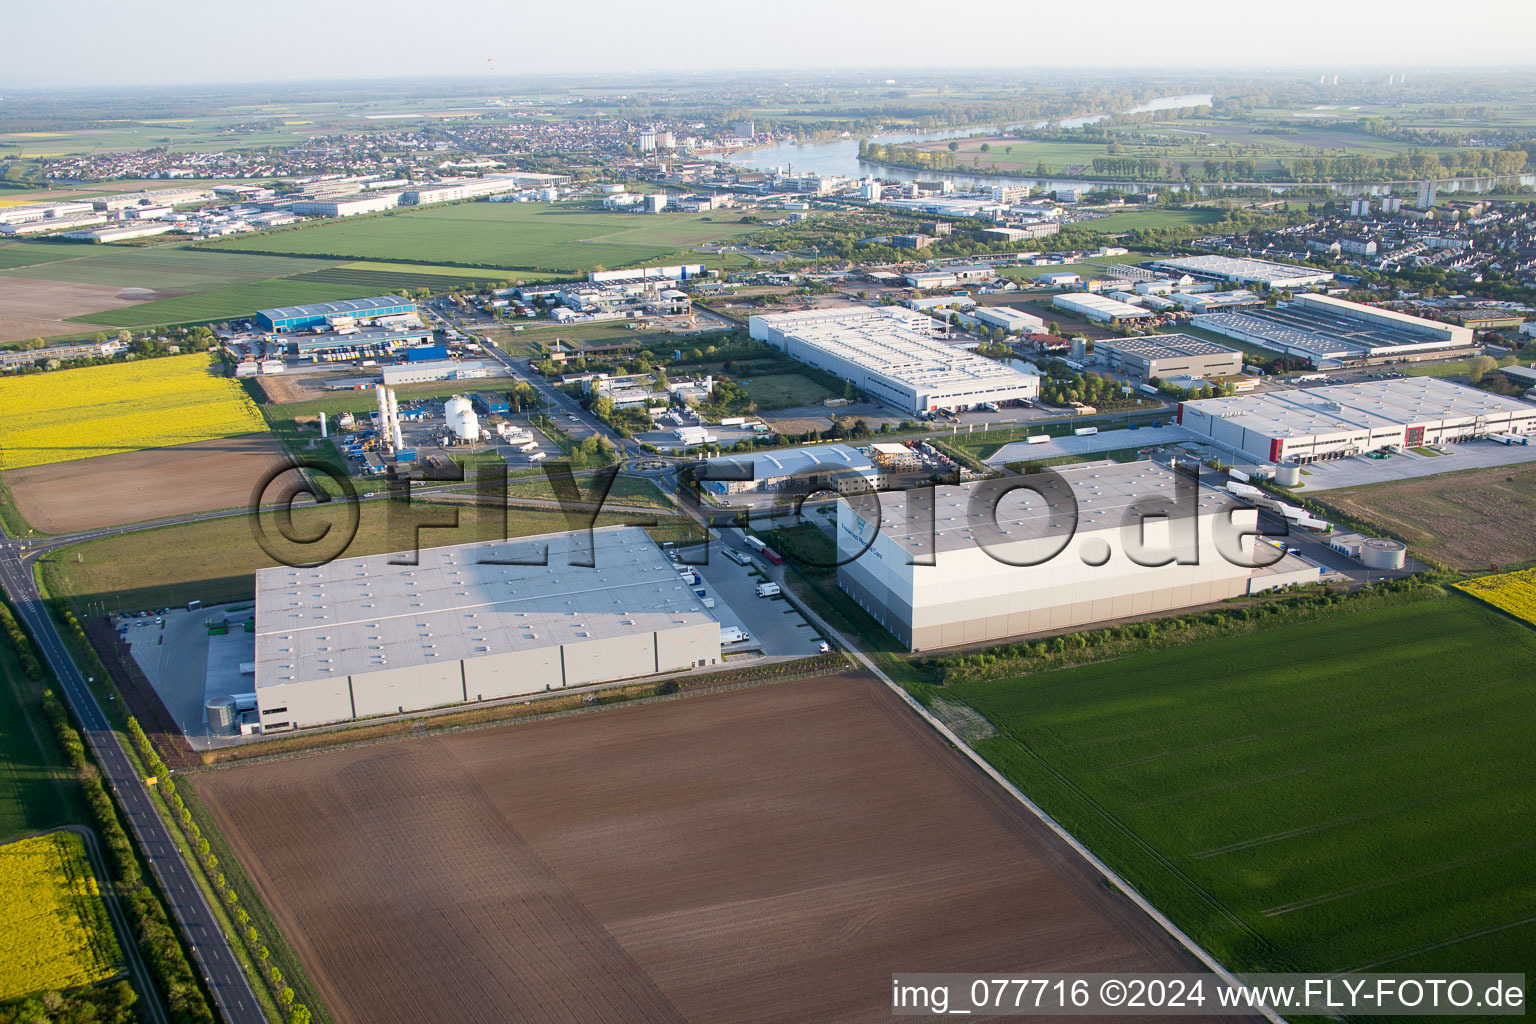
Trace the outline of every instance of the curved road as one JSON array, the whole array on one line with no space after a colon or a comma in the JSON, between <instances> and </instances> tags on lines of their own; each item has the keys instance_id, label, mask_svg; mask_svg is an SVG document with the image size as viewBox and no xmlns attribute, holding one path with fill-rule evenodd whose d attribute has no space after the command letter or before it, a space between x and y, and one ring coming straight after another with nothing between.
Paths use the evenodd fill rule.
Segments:
<instances>
[{"instance_id":1,"label":"curved road","mask_svg":"<svg viewBox=\"0 0 1536 1024\"><path fill-rule=\"evenodd\" d=\"M38 594L30 563L35 552L24 552L15 540L0 540L0 583L57 679L91 749L165 895L170 910L192 949L195 965L207 981L221 1015L228 1024L266 1024L265 1017L231 947L173 841L168 828L154 808L145 783L134 770L120 742L57 631ZM145 1001L156 1002L159 996L150 993Z\"/></svg>"}]
</instances>

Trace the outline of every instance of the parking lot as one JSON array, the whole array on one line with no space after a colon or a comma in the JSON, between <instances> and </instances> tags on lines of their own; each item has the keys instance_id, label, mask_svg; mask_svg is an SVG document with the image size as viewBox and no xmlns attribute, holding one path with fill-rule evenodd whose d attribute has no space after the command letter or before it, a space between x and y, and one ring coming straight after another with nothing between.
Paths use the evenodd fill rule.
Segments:
<instances>
[{"instance_id":1,"label":"parking lot","mask_svg":"<svg viewBox=\"0 0 1536 1024\"><path fill-rule=\"evenodd\" d=\"M1445 453L1438 456L1428 456L1412 451L1396 452L1390 458L1378 459L1362 456L1310 463L1303 468L1301 493L1357 486L1466 470L1512 465L1536 461L1536 444L1508 446L1493 441L1481 440L1439 446L1432 449Z\"/></svg>"},{"instance_id":2,"label":"parking lot","mask_svg":"<svg viewBox=\"0 0 1536 1024\"><path fill-rule=\"evenodd\" d=\"M725 555L725 549L730 548L753 557L742 541L742 534L737 530L724 530L721 541L709 546L707 565L696 564L706 558L703 546L679 550L681 563L691 564L700 577L707 595L717 602L712 610L724 629L738 627L751 635L752 643L725 648L727 654L740 650L760 649L767 657L798 657L817 652L822 637L784 597L759 598L754 591L757 585L767 581L764 576L736 563Z\"/></svg>"},{"instance_id":3,"label":"parking lot","mask_svg":"<svg viewBox=\"0 0 1536 1024\"><path fill-rule=\"evenodd\" d=\"M241 664L254 661L255 636L243 630L243 621L253 614L249 603L240 611L228 611L218 606L190 611L172 608L160 616L126 617L118 620L119 627L127 626L123 636L135 661L193 747L201 749L242 740L238 735L209 736L206 709L207 701L254 691L254 676L240 672ZM225 612L228 624L228 634L210 636L207 622Z\"/></svg>"}]
</instances>

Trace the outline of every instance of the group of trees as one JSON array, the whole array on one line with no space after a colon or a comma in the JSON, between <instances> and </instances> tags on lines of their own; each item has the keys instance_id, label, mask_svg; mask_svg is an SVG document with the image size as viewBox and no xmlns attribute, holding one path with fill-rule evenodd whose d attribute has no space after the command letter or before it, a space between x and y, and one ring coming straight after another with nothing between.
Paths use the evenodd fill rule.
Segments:
<instances>
[{"instance_id":1,"label":"group of trees","mask_svg":"<svg viewBox=\"0 0 1536 1024\"><path fill-rule=\"evenodd\" d=\"M607 395L600 395L592 399L588 407L590 412L622 437L631 437L636 433L650 430L654 426L645 406L630 406L620 407Z\"/></svg>"},{"instance_id":2,"label":"group of trees","mask_svg":"<svg viewBox=\"0 0 1536 1024\"><path fill-rule=\"evenodd\" d=\"M172 328L161 334L136 336L126 329L116 333L115 340L126 348L109 356L96 351L89 354L64 357L48 355L48 343L40 336L17 343L15 347L22 351L35 351L40 354L33 362L17 365L13 372L24 374L75 368L192 352L205 351L217 344L217 338L209 327L201 326ZM91 344L99 346L108 344L113 338L105 332L97 332L90 340Z\"/></svg>"}]
</instances>

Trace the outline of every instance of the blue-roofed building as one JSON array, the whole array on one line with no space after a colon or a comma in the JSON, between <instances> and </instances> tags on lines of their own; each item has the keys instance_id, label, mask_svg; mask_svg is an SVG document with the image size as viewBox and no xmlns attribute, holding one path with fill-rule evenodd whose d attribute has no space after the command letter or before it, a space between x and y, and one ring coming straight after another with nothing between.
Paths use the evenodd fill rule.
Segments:
<instances>
[{"instance_id":1,"label":"blue-roofed building","mask_svg":"<svg viewBox=\"0 0 1536 1024\"><path fill-rule=\"evenodd\" d=\"M262 330L273 332L289 332L326 325L336 318L352 317L362 320L398 315L417 314L417 303L397 296L376 297L260 310L256 314L258 325Z\"/></svg>"}]
</instances>

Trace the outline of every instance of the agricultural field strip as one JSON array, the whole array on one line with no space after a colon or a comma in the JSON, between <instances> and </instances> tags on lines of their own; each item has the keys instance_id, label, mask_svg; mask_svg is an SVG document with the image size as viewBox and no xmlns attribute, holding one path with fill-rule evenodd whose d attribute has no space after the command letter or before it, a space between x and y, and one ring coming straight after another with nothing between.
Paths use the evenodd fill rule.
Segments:
<instances>
[{"instance_id":1,"label":"agricultural field strip","mask_svg":"<svg viewBox=\"0 0 1536 1024\"><path fill-rule=\"evenodd\" d=\"M66 989L110 979L123 972L124 960L81 837L68 831L48 833L0 846L0 887L8 897L0 911L0 1000L15 998L47 989Z\"/></svg>"},{"instance_id":2,"label":"agricultural field strip","mask_svg":"<svg viewBox=\"0 0 1536 1024\"><path fill-rule=\"evenodd\" d=\"M1477 599L1518 619L1536 626L1536 568L1483 577L1458 583L1457 588Z\"/></svg>"},{"instance_id":3,"label":"agricultural field strip","mask_svg":"<svg viewBox=\"0 0 1536 1024\"><path fill-rule=\"evenodd\" d=\"M214 375L210 356L195 354L58 371L44 375L0 378L0 467L11 469L263 431L266 424L252 401L232 379Z\"/></svg>"},{"instance_id":4,"label":"agricultural field strip","mask_svg":"<svg viewBox=\"0 0 1536 1024\"><path fill-rule=\"evenodd\" d=\"M1288 771L1270 773L1266 776L1238 780L1233 786L1205 787L1197 791L1187 790L1159 802L1165 804L1213 794L1213 789L1240 789L1277 778L1290 778L1310 772L1316 772L1319 766L1313 762ZM1291 829L1279 834L1266 834L1253 841L1228 842L1221 852L1234 851L1260 844L1270 843L1282 838L1313 833L1321 830L1339 826L1339 821L1327 820L1315 823L1312 827ZM1044 705L1058 710L1079 707L1089 711L1093 702L1090 698L1050 702ZM1434 864L1425 866L1411 874L1422 878L1424 871L1453 870L1458 866L1458 858L1447 858ZM1515 843L1477 855L1475 859L1479 863L1522 848L1523 844ZM1468 736L1477 736L1475 728L1458 730L1454 736L1441 739L1437 747L1454 746L1450 741L1464 742ZM1468 785L1453 788L1452 792L1461 795L1496 788L1490 785ZM1477 696L1473 692L1464 689L1447 691L1446 701L1464 700ZM1339 898L1342 888L1338 890L1328 890L1322 893L1312 893L1308 899L1312 902ZM1480 689L1492 691L1506 689L1519 682L1515 679L1505 679ZM1206 859L1218 853L1215 848L1207 847L1193 852L1191 859ZM1364 716L1356 715L1332 716L1320 719L1318 725L1360 718ZM1400 884L1410 874L1402 873L1401 877L1397 876L1381 881L1372 887ZM1101 737L1100 743L1112 742L1125 737L1128 733L1120 732ZM1440 698L1413 702L1419 706L1442 703ZM1378 817L1392 811L1386 808L1363 817ZM1411 749L1416 745L1411 742L1392 745L1405 749ZM1255 652L1255 661L1263 661L1263 650ZM1062 748L1067 751L1089 745L1070 745ZM1327 703L1326 698L1318 698L1308 704ZM1159 730L1138 730L1144 735L1148 733L1156 735ZM1167 779L1161 779L1158 786L1165 787L1170 784ZM1529 650L1532 645L1521 638L1521 645ZM1281 735L1295 730L1278 730L1275 735ZM1218 718L1212 727L1220 727L1223 723ZM1044 765L1050 770L1055 771L1054 765ZM1308 901L1298 900L1291 903L1301 904ZM1136 759L1138 763L1144 763L1146 759ZM1378 746L1375 750L1378 754L1382 748ZM1430 801L1418 801L1421 805ZM1285 904L1277 904L1273 906L1288 906ZM1396 643L1387 646L1401 646ZM1021 746L1028 747L1020 740ZM1102 813L1109 814L1101 808ZM1121 827L1127 827L1121 822ZM996 725L995 714L993 720Z\"/></svg>"}]
</instances>

